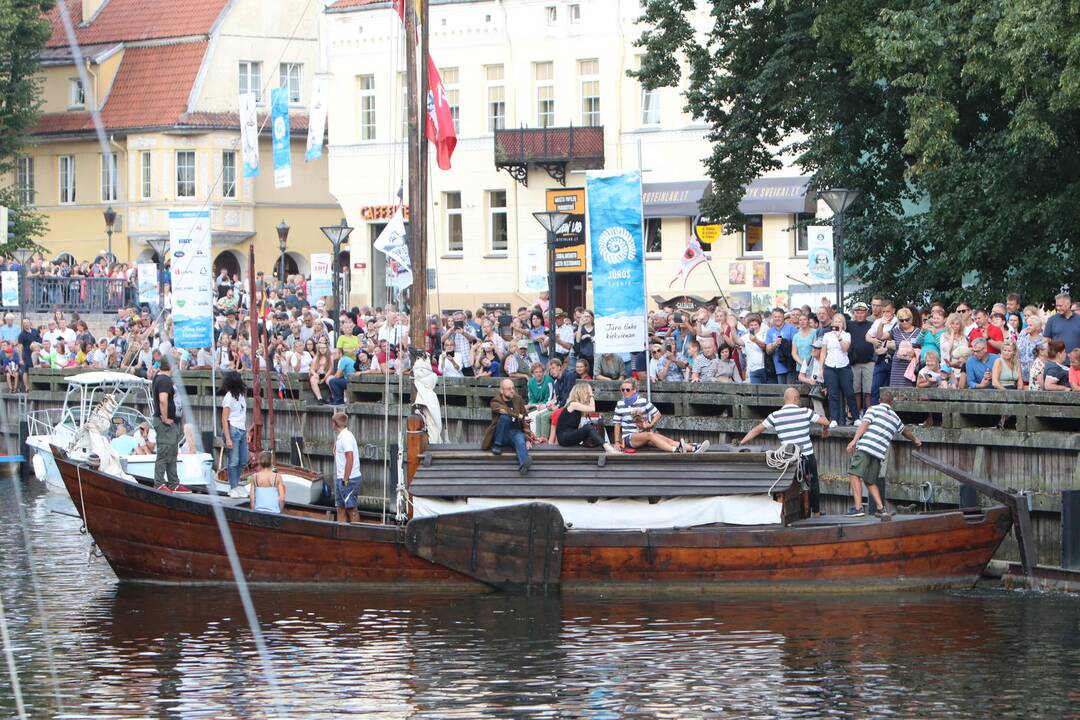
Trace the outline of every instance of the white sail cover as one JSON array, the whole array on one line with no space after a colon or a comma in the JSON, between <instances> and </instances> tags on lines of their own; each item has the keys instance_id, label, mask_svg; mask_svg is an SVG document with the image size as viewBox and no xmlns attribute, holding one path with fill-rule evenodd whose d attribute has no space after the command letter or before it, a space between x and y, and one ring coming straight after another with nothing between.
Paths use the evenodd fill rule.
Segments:
<instances>
[{"instance_id":1,"label":"white sail cover","mask_svg":"<svg viewBox=\"0 0 1080 720\"><path fill-rule=\"evenodd\" d=\"M433 371L430 363L426 355L415 363L413 369L413 380L416 393L416 400L413 407L421 414L425 421L430 443L442 443L442 422L441 409L435 389L439 377Z\"/></svg>"}]
</instances>

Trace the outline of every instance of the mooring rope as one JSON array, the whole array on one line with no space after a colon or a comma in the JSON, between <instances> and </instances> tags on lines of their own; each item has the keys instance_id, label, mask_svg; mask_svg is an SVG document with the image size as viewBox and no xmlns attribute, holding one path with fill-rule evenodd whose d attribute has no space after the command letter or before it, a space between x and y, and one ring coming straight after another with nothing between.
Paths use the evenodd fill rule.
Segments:
<instances>
[{"instance_id":1,"label":"mooring rope","mask_svg":"<svg viewBox=\"0 0 1080 720\"><path fill-rule=\"evenodd\" d=\"M774 451L766 451L765 453L767 466L774 469L779 469L780 473L777 479L769 489L769 493L771 493L787 473L792 462L796 462L800 459L801 451L797 445L786 445Z\"/></svg>"}]
</instances>

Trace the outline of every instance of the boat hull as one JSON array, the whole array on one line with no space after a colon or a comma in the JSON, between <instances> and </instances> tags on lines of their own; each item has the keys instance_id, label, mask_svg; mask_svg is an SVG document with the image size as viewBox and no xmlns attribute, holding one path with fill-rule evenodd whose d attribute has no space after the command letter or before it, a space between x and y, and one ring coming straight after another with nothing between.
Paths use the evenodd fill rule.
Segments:
<instances>
[{"instance_id":1,"label":"boat hull","mask_svg":"<svg viewBox=\"0 0 1080 720\"><path fill-rule=\"evenodd\" d=\"M617 531L566 531L559 580L563 591L666 590L721 592L748 590L830 592L971 586L1010 528L1010 512L1001 506L976 514L953 513L899 518L891 522L872 521L792 527L711 527L687 530ZM406 547L404 527L374 523L340 524L322 517L257 513L234 503L223 508L246 579L250 582L283 583L345 583L393 587L429 586L433 588L483 590L488 587L466 575L413 555ZM86 527L120 580L185 583L230 582L233 576L209 497L171 494L120 480L59 457L57 463L69 494L83 497Z\"/></svg>"}]
</instances>

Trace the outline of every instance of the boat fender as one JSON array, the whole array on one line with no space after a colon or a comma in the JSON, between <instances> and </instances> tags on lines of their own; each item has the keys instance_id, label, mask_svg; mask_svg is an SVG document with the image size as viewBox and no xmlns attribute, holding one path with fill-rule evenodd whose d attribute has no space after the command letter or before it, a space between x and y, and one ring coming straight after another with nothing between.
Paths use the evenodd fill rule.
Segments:
<instances>
[{"instance_id":1,"label":"boat fender","mask_svg":"<svg viewBox=\"0 0 1080 720\"><path fill-rule=\"evenodd\" d=\"M96 469L101 466L101 458L98 454L94 453L90 453L87 457L87 465L91 468Z\"/></svg>"},{"instance_id":2,"label":"boat fender","mask_svg":"<svg viewBox=\"0 0 1080 720\"><path fill-rule=\"evenodd\" d=\"M35 477L41 482L45 482L47 478L47 469L44 460L40 455L35 453L32 458L32 466Z\"/></svg>"}]
</instances>

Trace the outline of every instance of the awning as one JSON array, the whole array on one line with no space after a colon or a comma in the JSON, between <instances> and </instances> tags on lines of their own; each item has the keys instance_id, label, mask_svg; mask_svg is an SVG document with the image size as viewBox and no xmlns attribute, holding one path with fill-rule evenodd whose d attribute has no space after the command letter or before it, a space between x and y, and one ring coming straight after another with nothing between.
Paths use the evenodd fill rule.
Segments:
<instances>
[{"instance_id":1,"label":"awning","mask_svg":"<svg viewBox=\"0 0 1080 720\"><path fill-rule=\"evenodd\" d=\"M739 204L739 211L744 214L775 214L816 213L817 194L807 189L812 177L805 177L762 177L751 182L747 187L743 198Z\"/></svg>"},{"instance_id":2,"label":"awning","mask_svg":"<svg viewBox=\"0 0 1080 720\"><path fill-rule=\"evenodd\" d=\"M708 180L644 183L642 193L644 216L648 218L663 217L695 217L699 215L699 202L712 185Z\"/></svg>"}]
</instances>

